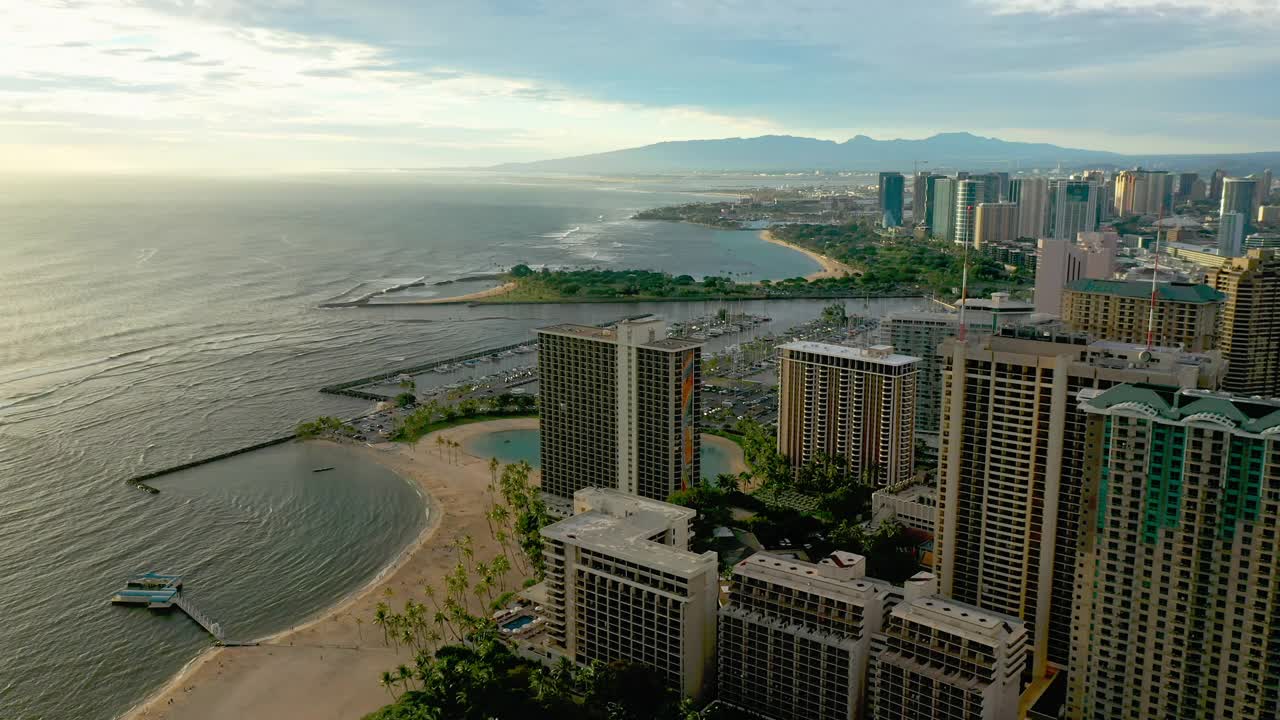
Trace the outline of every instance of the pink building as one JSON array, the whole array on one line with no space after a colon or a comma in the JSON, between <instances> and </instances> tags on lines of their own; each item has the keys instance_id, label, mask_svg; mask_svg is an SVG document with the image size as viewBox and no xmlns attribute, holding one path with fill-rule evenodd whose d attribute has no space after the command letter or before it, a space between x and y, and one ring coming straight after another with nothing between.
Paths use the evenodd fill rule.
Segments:
<instances>
[{"instance_id":1,"label":"pink building","mask_svg":"<svg viewBox=\"0 0 1280 720\"><path fill-rule=\"evenodd\" d=\"M1119 234L1112 232L1080 232L1075 242L1066 240L1040 239L1034 295L1035 312L1061 316L1063 290L1067 284L1080 279L1110 279L1114 271L1116 252L1119 242Z\"/></svg>"}]
</instances>

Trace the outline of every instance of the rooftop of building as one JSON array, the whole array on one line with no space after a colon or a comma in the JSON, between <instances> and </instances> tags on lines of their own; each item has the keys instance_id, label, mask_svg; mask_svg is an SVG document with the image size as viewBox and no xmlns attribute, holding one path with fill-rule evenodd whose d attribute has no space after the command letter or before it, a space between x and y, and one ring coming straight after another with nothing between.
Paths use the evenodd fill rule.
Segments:
<instances>
[{"instance_id":1,"label":"rooftop of building","mask_svg":"<svg viewBox=\"0 0 1280 720\"><path fill-rule=\"evenodd\" d=\"M1138 360L1141 353L1150 353L1150 357L1143 362L1155 362L1164 358L1187 364L1198 364L1219 359L1215 353L1193 353L1174 347L1155 346L1150 348L1144 344L1092 339L1087 333L1065 330L1058 326L1008 326L1003 326L993 335L981 335L971 336L964 342L971 347L994 351L1009 351L1040 355L1053 355L1076 354L1082 359L1123 358ZM945 343L957 343L962 341L955 337L945 339Z\"/></svg>"},{"instance_id":2,"label":"rooftop of building","mask_svg":"<svg viewBox=\"0 0 1280 720\"><path fill-rule=\"evenodd\" d=\"M612 328L565 323L541 328L538 328L537 332L581 337L591 339L610 340L615 340L615 334Z\"/></svg>"},{"instance_id":3,"label":"rooftop of building","mask_svg":"<svg viewBox=\"0 0 1280 720\"><path fill-rule=\"evenodd\" d=\"M1265 436L1280 436L1280 399L1243 396L1197 389L1181 389L1164 385L1140 384L1124 384L1102 391L1090 390L1080 393L1081 404L1087 410L1097 412L1120 410L1130 410L1145 416L1176 422L1197 422L1213 424L1232 430Z\"/></svg>"},{"instance_id":4,"label":"rooftop of building","mask_svg":"<svg viewBox=\"0 0 1280 720\"><path fill-rule=\"evenodd\" d=\"M702 342L684 338L677 338L671 337L652 342L644 343L642 347L650 348L669 351L675 351L698 348L702 346Z\"/></svg>"},{"instance_id":5,"label":"rooftop of building","mask_svg":"<svg viewBox=\"0 0 1280 720\"><path fill-rule=\"evenodd\" d=\"M915 482L891 491L887 488L878 489L875 493L890 496L902 501L911 502L929 501L931 505L936 500L938 489L935 485L924 482Z\"/></svg>"},{"instance_id":6,"label":"rooftop of building","mask_svg":"<svg viewBox=\"0 0 1280 720\"><path fill-rule=\"evenodd\" d=\"M809 341L798 341L781 345L780 349L824 355L831 357L864 361L893 366L901 366L918 362L921 358L893 353L891 346L883 345L875 345L868 348L862 348Z\"/></svg>"},{"instance_id":7,"label":"rooftop of building","mask_svg":"<svg viewBox=\"0 0 1280 720\"><path fill-rule=\"evenodd\" d=\"M541 529L545 537L576 545L613 557L687 578L693 577L708 571L715 573L716 557L714 552L699 554L677 547L651 541L650 538L675 526L687 523L697 511L612 490L592 488L575 492L575 506L591 508Z\"/></svg>"},{"instance_id":8,"label":"rooftop of building","mask_svg":"<svg viewBox=\"0 0 1280 720\"><path fill-rule=\"evenodd\" d=\"M626 342L627 333L623 332L624 326L628 329L641 329L649 325L651 330L663 336L654 340L637 342L635 346L667 351L678 351L700 347L703 343L690 339L665 337L666 325L659 317L650 314L625 319L617 323L605 326L565 323L539 328L538 333L577 337L614 343L621 341Z\"/></svg>"},{"instance_id":9,"label":"rooftop of building","mask_svg":"<svg viewBox=\"0 0 1280 720\"><path fill-rule=\"evenodd\" d=\"M1090 279L1081 279L1070 283L1065 287L1068 291L1119 296L1138 299L1150 299L1152 288L1151 284L1138 281ZM1157 300L1182 303L1203 304L1222 302L1227 296L1207 285L1183 283L1156 283Z\"/></svg>"},{"instance_id":10,"label":"rooftop of building","mask_svg":"<svg viewBox=\"0 0 1280 720\"><path fill-rule=\"evenodd\" d=\"M940 629L959 636L996 646L1008 641L1014 635L1025 632L1025 623L1014 617L981 609L976 606L936 595L931 595L901 603L891 611L892 615Z\"/></svg>"},{"instance_id":11,"label":"rooftop of building","mask_svg":"<svg viewBox=\"0 0 1280 720\"><path fill-rule=\"evenodd\" d=\"M866 557L839 551L817 563L782 557L765 552L759 552L735 565L734 575L757 578L771 583L837 599L865 602L871 599L873 595L896 592L895 587L887 581L864 577Z\"/></svg>"}]
</instances>

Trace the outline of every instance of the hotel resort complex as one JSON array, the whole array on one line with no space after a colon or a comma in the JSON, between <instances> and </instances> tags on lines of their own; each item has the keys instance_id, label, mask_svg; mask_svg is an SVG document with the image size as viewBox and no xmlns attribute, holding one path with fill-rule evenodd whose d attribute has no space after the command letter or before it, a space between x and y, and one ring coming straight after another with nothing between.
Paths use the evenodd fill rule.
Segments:
<instances>
[{"instance_id":1,"label":"hotel resort complex","mask_svg":"<svg viewBox=\"0 0 1280 720\"><path fill-rule=\"evenodd\" d=\"M913 472L917 358L893 353L890 346L875 346L865 349L813 342L795 342L779 347L779 409L778 428L779 450L795 467L823 456L844 458L850 473L869 476L879 485L893 484L909 479Z\"/></svg>"},{"instance_id":2,"label":"hotel resort complex","mask_svg":"<svg viewBox=\"0 0 1280 720\"><path fill-rule=\"evenodd\" d=\"M701 412L701 346L698 342L667 337L665 324L652 316L607 327L560 325L539 329L538 367L541 399L541 457L542 489L551 507L565 511L580 488L610 488L652 499L665 500L671 493L696 483L700 476L700 438L697 427Z\"/></svg>"}]
</instances>

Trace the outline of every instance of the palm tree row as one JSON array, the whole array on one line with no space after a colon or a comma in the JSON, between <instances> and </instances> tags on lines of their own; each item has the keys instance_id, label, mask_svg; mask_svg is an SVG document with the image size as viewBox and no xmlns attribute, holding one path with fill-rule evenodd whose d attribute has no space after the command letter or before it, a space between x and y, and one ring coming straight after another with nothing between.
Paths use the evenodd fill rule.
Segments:
<instances>
[{"instance_id":1,"label":"palm tree row","mask_svg":"<svg viewBox=\"0 0 1280 720\"><path fill-rule=\"evenodd\" d=\"M491 505L485 513L490 532L502 550L501 558L514 558L516 567L523 575L541 580L543 576L543 545L540 530L550 522L540 491L530 483L531 466L524 461L501 467L495 457L489 462L490 476L489 496Z\"/></svg>"}]
</instances>

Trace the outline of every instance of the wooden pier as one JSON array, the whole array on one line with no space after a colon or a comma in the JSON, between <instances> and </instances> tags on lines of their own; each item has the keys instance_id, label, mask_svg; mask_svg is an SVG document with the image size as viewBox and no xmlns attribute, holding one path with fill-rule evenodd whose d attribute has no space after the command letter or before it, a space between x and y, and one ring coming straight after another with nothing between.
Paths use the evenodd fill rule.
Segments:
<instances>
[{"instance_id":1,"label":"wooden pier","mask_svg":"<svg viewBox=\"0 0 1280 720\"><path fill-rule=\"evenodd\" d=\"M214 621L196 607L179 592L173 600L173 604L184 612L193 620L214 637L217 642L222 643L224 639L224 633L220 624Z\"/></svg>"},{"instance_id":2,"label":"wooden pier","mask_svg":"<svg viewBox=\"0 0 1280 720\"><path fill-rule=\"evenodd\" d=\"M182 592L182 576L153 573L144 573L130 577L125 587L111 597L112 604L135 605L143 605L152 610L166 610L177 607L213 637L217 644L225 646L250 646L258 644L252 641L235 641L227 640L222 626L194 605Z\"/></svg>"}]
</instances>

